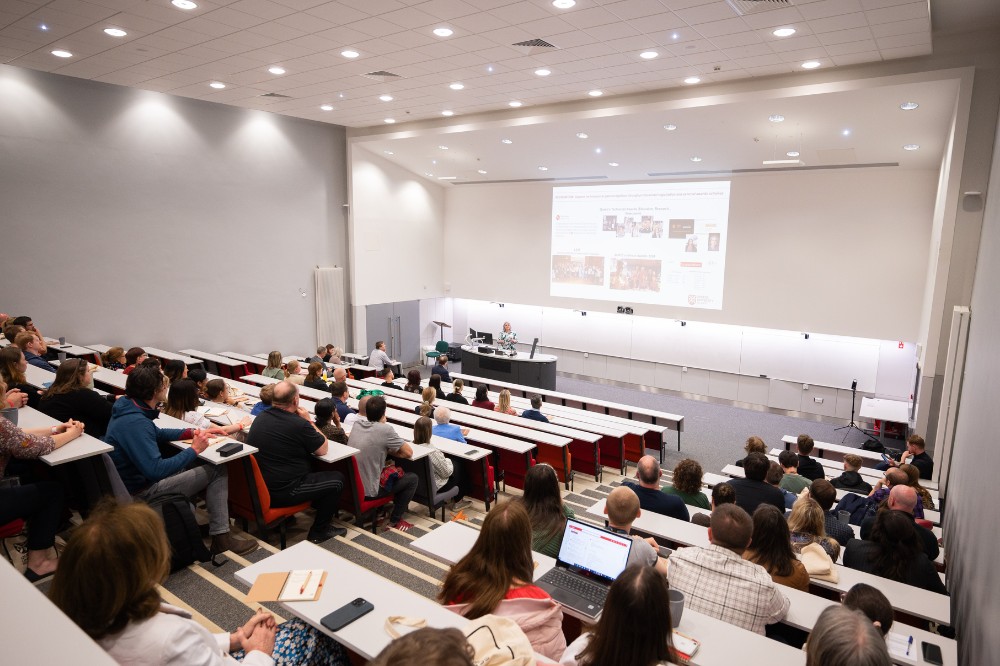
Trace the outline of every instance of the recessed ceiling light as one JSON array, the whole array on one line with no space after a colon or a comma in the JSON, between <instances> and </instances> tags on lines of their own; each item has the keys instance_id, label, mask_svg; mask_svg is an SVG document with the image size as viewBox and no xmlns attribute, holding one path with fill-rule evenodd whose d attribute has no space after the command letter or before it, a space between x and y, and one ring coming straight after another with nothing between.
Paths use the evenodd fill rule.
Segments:
<instances>
[{"instance_id":1,"label":"recessed ceiling light","mask_svg":"<svg viewBox=\"0 0 1000 666\"><path fill-rule=\"evenodd\" d=\"M269 72L275 75L282 75L286 73L285 69L279 66L273 66L268 69Z\"/></svg>"},{"instance_id":2,"label":"recessed ceiling light","mask_svg":"<svg viewBox=\"0 0 1000 666\"><path fill-rule=\"evenodd\" d=\"M663 125L663 128L668 131L673 131L677 129L677 126L674 124L667 124Z\"/></svg>"},{"instance_id":3,"label":"recessed ceiling light","mask_svg":"<svg viewBox=\"0 0 1000 666\"><path fill-rule=\"evenodd\" d=\"M171 3L176 7L180 9L187 10L191 10L197 8L197 4L190 0L171 0Z\"/></svg>"},{"instance_id":4,"label":"recessed ceiling light","mask_svg":"<svg viewBox=\"0 0 1000 666\"><path fill-rule=\"evenodd\" d=\"M439 145L438 148L442 150L448 150L449 148L448 146L444 145Z\"/></svg>"},{"instance_id":5,"label":"recessed ceiling light","mask_svg":"<svg viewBox=\"0 0 1000 666\"><path fill-rule=\"evenodd\" d=\"M110 36L117 37L123 37L127 35L126 31L119 28L110 27L104 29L104 33Z\"/></svg>"},{"instance_id":6,"label":"recessed ceiling light","mask_svg":"<svg viewBox=\"0 0 1000 666\"><path fill-rule=\"evenodd\" d=\"M918 108L919 104L915 102L909 101L901 104L900 107L903 110L909 111L910 110L914 110Z\"/></svg>"},{"instance_id":7,"label":"recessed ceiling light","mask_svg":"<svg viewBox=\"0 0 1000 666\"><path fill-rule=\"evenodd\" d=\"M842 131L842 135L845 136L845 137L850 135L851 134L851 130L849 129L845 129L843 130Z\"/></svg>"},{"instance_id":8,"label":"recessed ceiling light","mask_svg":"<svg viewBox=\"0 0 1000 666\"><path fill-rule=\"evenodd\" d=\"M433 29L433 34L440 37L448 37L453 34L453 30L449 28L445 27L441 27Z\"/></svg>"},{"instance_id":9,"label":"recessed ceiling light","mask_svg":"<svg viewBox=\"0 0 1000 666\"><path fill-rule=\"evenodd\" d=\"M394 98L390 95L388 94L384 94L379 96L379 99L384 102L388 102L393 101Z\"/></svg>"},{"instance_id":10,"label":"recessed ceiling light","mask_svg":"<svg viewBox=\"0 0 1000 666\"><path fill-rule=\"evenodd\" d=\"M441 115L446 117L450 117L454 115L454 111L450 110L442 110Z\"/></svg>"},{"instance_id":11,"label":"recessed ceiling light","mask_svg":"<svg viewBox=\"0 0 1000 666\"><path fill-rule=\"evenodd\" d=\"M359 52L352 50L345 50L340 53L343 57L351 59L359 57Z\"/></svg>"},{"instance_id":12,"label":"recessed ceiling light","mask_svg":"<svg viewBox=\"0 0 1000 666\"><path fill-rule=\"evenodd\" d=\"M656 58L659 54L655 51L646 51L641 53L640 52L640 57L647 60Z\"/></svg>"},{"instance_id":13,"label":"recessed ceiling light","mask_svg":"<svg viewBox=\"0 0 1000 666\"><path fill-rule=\"evenodd\" d=\"M487 171L479 168L478 173L483 175L487 174Z\"/></svg>"},{"instance_id":14,"label":"recessed ceiling light","mask_svg":"<svg viewBox=\"0 0 1000 666\"><path fill-rule=\"evenodd\" d=\"M904 150L910 151L914 151L919 149L919 145L917 144L908 144L903 146Z\"/></svg>"},{"instance_id":15,"label":"recessed ceiling light","mask_svg":"<svg viewBox=\"0 0 1000 666\"><path fill-rule=\"evenodd\" d=\"M690 161L695 162L701 162L702 160L702 158L697 156L692 156L690 159Z\"/></svg>"},{"instance_id":16,"label":"recessed ceiling light","mask_svg":"<svg viewBox=\"0 0 1000 666\"><path fill-rule=\"evenodd\" d=\"M385 118L384 121L387 124L393 124L396 122L395 119L391 118Z\"/></svg>"},{"instance_id":17,"label":"recessed ceiling light","mask_svg":"<svg viewBox=\"0 0 1000 666\"><path fill-rule=\"evenodd\" d=\"M811 60L801 64L802 68L807 69L814 69L820 67L821 63L819 61Z\"/></svg>"},{"instance_id":18,"label":"recessed ceiling light","mask_svg":"<svg viewBox=\"0 0 1000 666\"><path fill-rule=\"evenodd\" d=\"M335 108L331 105L325 104L320 106L321 110L326 111L331 111Z\"/></svg>"},{"instance_id":19,"label":"recessed ceiling light","mask_svg":"<svg viewBox=\"0 0 1000 666\"><path fill-rule=\"evenodd\" d=\"M43 23L39 25L39 29L43 31L48 31L49 29L49 27L45 24Z\"/></svg>"},{"instance_id":20,"label":"recessed ceiling light","mask_svg":"<svg viewBox=\"0 0 1000 666\"><path fill-rule=\"evenodd\" d=\"M787 37L792 35L796 33L796 29L789 27L783 27L773 31L772 34L777 37Z\"/></svg>"},{"instance_id":21,"label":"recessed ceiling light","mask_svg":"<svg viewBox=\"0 0 1000 666\"><path fill-rule=\"evenodd\" d=\"M435 165L437 164L437 160L432 160L432 164Z\"/></svg>"},{"instance_id":22,"label":"recessed ceiling light","mask_svg":"<svg viewBox=\"0 0 1000 666\"><path fill-rule=\"evenodd\" d=\"M671 36L673 40L679 39L679 35L680 36L678 33L674 32Z\"/></svg>"},{"instance_id":23,"label":"recessed ceiling light","mask_svg":"<svg viewBox=\"0 0 1000 666\"><path fill-rule=\"evenodd\" d=\"M389 150L383 150L384 154L392 156L393 154L394 156L394 152Z\"/></svg>"},{"instance_id":24,"label":"recessed ceiling light","mask_svg":"<svg viewBox=\"0 0 1000 666\"><path fill-rule=\"evenodd\" d=\"M553 0L552 5L557 8L562 9L567 9L572 8L576 4L575 0Z\"/></svg>"},{"instance_id":25,"label":"recessed ceiling light","mask_svg":"<svg viewBox=\"0 0 1000 666\"><path fill-rule=\"evenodd\" d=\"M583 132L578 132L577 134L576 132L576 137L582 139L586 139L590 136L589 135Z\"/></svg>"},{"instance_id":26,"label":"recessed ceiling light","mask_svg":"<svg viewBox=\"0 0 1000 666\"><path fill-rule=\"evenodd\" d=\"M696 84L700 82L702 80L698 77L696 76L692 76L684 79L684 83L687 84Z\"/></svg>"},{"instance_id":27,"label":"recessed ceiling light","mask_svg":"<svg viewBox=\"0 0 1000 666\"><path fill-rule=\"evenodd\" d=\"M63 58L69 58L73 55L70 51L60 50L52 50L51 54L58 57Z\"/></svg>"},{"instance_id":28,"label":"recessed ceiling light","mask_svg":"<svg viewBox=\"0 0 1000 666\"><path fill-rule=\"evenodd\" d=\"M511 139L507 138L503 138L502 140L501 138L501 143L505 144L509 144L508 145L513 143Z\"/></svg>"},{"instance_id":29,"label":"recessed ceiling light","mask_svg":"<svg viewBox=\"0 0 1000 666\"><path fill-rule=\"evenodd\" d=\"M799 151L793 151L795 150L786 152L786 156L789 157L797 157L801 156Z\"/></svg>"},{"instance_id":30,"label":"recessed ceiling light","mask_svg":"<svg viewBox=\"0 0 1000 666\"><path fill-rule=\"evenodd\" d=\"M600 154L602 152L602 148L598 147L594 149L596 154Z\"/></svg>"},{"instance_id":31,"label":"recessed ceiling light","mask_svg":"<svg viewBox=\"0 0 1000 666\"><path fill-rule=\"evenodd\" d=\"M785 120L784 116L780 114L773 114L768 117L769 121L773 123L779 123Z\"/></svg>"},{"instance_id":32,"label":"recessed ceiling light","mask_svg":"<svg viewBox=\"0 0 1000 666\"><path fill-rule=\"evenodd\" d=\"M548 169L548 167L544 166L540 166L539 165L538 170L543 171L547 171Z\"/></svg>"},{"instance_id":33,"label":"recessed ceiling light","mask_svg":"<svg viewBox=\"0 0 1000 666\"><path fill-rule=\"evenodd\" d=\"M603 95L603 91L594 89L588 92L588 95L594 97L598 97Z\"/></svg>"},{"instance_id":34,"label":"recessed ceiling light","mask_svg":"<svg viewBox=\"0 0 1000 666\"><path fill-rule=\"evenodd\" d=\"M445 176L441 177L438 177L439 180L454 180L458 177L454 176Z\"/></svg>"},{"instance_id":35,"label":"recessed ceiling light","mask_svg":"<svg viewBox=\"0 0 1000 666\"><path fill-rule=\"evenodd\" d=\"M620 166L619 165L619 163L615 162L608 162L609 166L616 167Z\"/></svg>"},{"instance_id":36,"label":"recessed ceiling light","mask_svg":"<svg viewBox=\"0 0 1000 666\"><path fill-rule=\"evenodd\" d=\"M515 100L513 100L508 103L508 106L515 108L521 107L523 102Z\"/></svg>"},{"instance_id":37,"label":"recessed ceiling light","mask_svg":"<svg viewBox=\"0 0 1000 666\"><path fill-rule=\"evenodd\" d=\"M493 73L494 69L493 65L488 65L487 68L487 72L489 73Z\"/></svg>"},{"instance_id":38,"label":"recessed ceiling light","mask_svg":"<svg viewBox=\"0 0 1000 666\"><path fill-rule=\"evenodd\" d=\"M432 178L434 177L434 174L427 172L425 172L425 176Z\"/></svg>"},{"instance_id":39,"label":"recessed ceiling light","mask_svg":"<svg viewBox=\"0 0 1000 666\"><path fill-rule=\"evenodd\" d=\"M213 89L224 89L226 86L226 84L216 81L214 81L209 84Z\"/></svg>"},{"instance_id":40,"label":"recessed ceiling light","mask_svg":"<svg viewBox=\"0 0 1000 666\"><path fill-rule=\"evenodd\" d=\"M548 76L551 74L551 70L543 68L541 68L534 71L535 75L542 77Z\"/></svg>"},{"instance_id":41,"label":"recessed ceiling light","mask_svg":"<svg viewBox=\"0 0 1000 666\"><path fill-rule=\"evenodd\" d=\"M454 82L449 85L450 89L455 90L460 90L464 89L465 85L459 82Z\"/></svg>"}]
</instances>

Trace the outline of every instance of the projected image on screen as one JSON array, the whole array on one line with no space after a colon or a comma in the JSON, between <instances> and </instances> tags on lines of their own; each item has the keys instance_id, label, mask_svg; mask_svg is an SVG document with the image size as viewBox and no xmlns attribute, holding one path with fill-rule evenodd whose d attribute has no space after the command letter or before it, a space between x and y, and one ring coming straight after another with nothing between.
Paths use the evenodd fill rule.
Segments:
<instances>
[{"instance_id":1,"label":"projected image on screen","mask_svg":"<svg viewBox=\"0 0 1000 666\"><path fill-rule=\"evenodd\" d=\"M553 189L550 295L716 309L722 308L730 186L728 181L715 182L673 183L563 187Z\"/></svg>"}]
</instances>

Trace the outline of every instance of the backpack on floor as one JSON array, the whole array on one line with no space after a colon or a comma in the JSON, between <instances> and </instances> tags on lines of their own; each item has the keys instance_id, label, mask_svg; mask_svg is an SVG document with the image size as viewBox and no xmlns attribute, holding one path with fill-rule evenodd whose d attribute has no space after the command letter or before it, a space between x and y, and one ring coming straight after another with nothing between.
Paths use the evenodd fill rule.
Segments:
<instances>
[{"instance_id":1,"label":"backpack on floor","mask_svg":"<svg viewBox=\"0 0 1000 666\"><path fill-rule=\"evenodd\" d=\"M863 443L861 449L868 451L872 451L878 453L884 453L886 449L884 445L878 440L873 438L870 438Z\"/></svg>"},{"instance_id":2,"label":"backpack on floor","mask_svg":"<svg viewBox=\"0 0 1000 666\"><path fill-rule=\"evenodd\" d=\"M197 561L204 562L212 560L210 552L203 542L197 522L188 499L180 493L166 493L152 497L147 504L162 517L171 551L171 574Z\"/></svg>"}]
</instances>

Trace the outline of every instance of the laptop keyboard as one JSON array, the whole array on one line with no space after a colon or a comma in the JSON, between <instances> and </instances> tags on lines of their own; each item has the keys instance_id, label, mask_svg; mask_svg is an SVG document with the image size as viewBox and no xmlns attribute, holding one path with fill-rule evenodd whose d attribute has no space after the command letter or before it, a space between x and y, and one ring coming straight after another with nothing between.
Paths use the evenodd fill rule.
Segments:
<instances>
[{"instance_id":1,"label":"laptop keyboard","mask_svg":"<svg viewBox=\"0 0 1000 666\"><path fill-rule=\"evenodd\" d=\"M609 588L605 586L588 580L560 569L554 568L542 576L540 580L544 582L573 592L586 600L603 606Z\"/></svg>"}]
</instances>

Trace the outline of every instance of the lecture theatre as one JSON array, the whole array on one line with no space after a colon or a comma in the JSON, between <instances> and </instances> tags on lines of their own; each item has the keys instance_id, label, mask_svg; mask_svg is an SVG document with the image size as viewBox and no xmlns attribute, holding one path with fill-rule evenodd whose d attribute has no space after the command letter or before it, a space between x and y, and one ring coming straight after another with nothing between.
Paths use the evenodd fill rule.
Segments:
<instances>
[{"instance_id":1,"label":"lecture theatre","mask_svg":"<svg viewBox=\"0 0 1000 666\"><path fill-rule=\"evenodd\" d=\"M418 616L435 628L468 627L437 595L485 544L491 511L521 511L542 463L551 466L566 515L603 529L622 481L635 478L650 455L663 471L652 482L671 490L682 461L697 460L703 495L745 472L755 434L773 461L809 434L826 479L843 474L846 455L862 455L861 478L882 484L882 454L919 456L906 437L920 434L934 468L914 482L940 553L928 558L947 595L850 567L850 551L829 553L836 582L814 575L766 637L689 605L677 630L699 642L690 663L808 663L801 642L855 581L882 589L896 616L886 647L893 664L1000 664L993 534L981 524L999 498L990 421L999 386L1000 279L1000 2L986 0L5 0L0 3L0 205L4 256L0 377L8 391L0 450L3 508L2 655L41 663L129 661L107 636L70 619L64 576L44 574L104 496L143 496L175 454L212 477L190 493L206 544L229 559L225 565L194 561L151 588L203 634L219 634L214 664L245 647L251 664L272 622L254 616L260 606L329 647L336 663L366 664L388 646L387 616ZM309 421L304 468L338 481L339 507L281 489L250 419L253 414ZM381 481L361 450L359 398L380 403L394 447L401 477ZM644 510L631 530L656 541L667 563L679 549L716 548L703 528ZM160 428L205 429L243 444L231 458L195 431L149 441L156 466L135 462L121 422L140 414ZM257 601L260 574L323 571L315 601ZM39 536L40 513L12 508L35 483L60 492L55 546ZM110 417L93 436L76 412L51 408L72 390L99 394ZM562 641L602 630L592 617L564 608ZM344 627L332 630L328 615L359 596L375 606ZM418 483L407 508L388 501L392 484L413 475ZM559 663L560 655L528 633L538 663ZM538 572L559 566L532 536ZM146 357L157 359L174 384L155 385ZM202 379L190 406L176 397Z\"/></svg>"}]
</instances>

